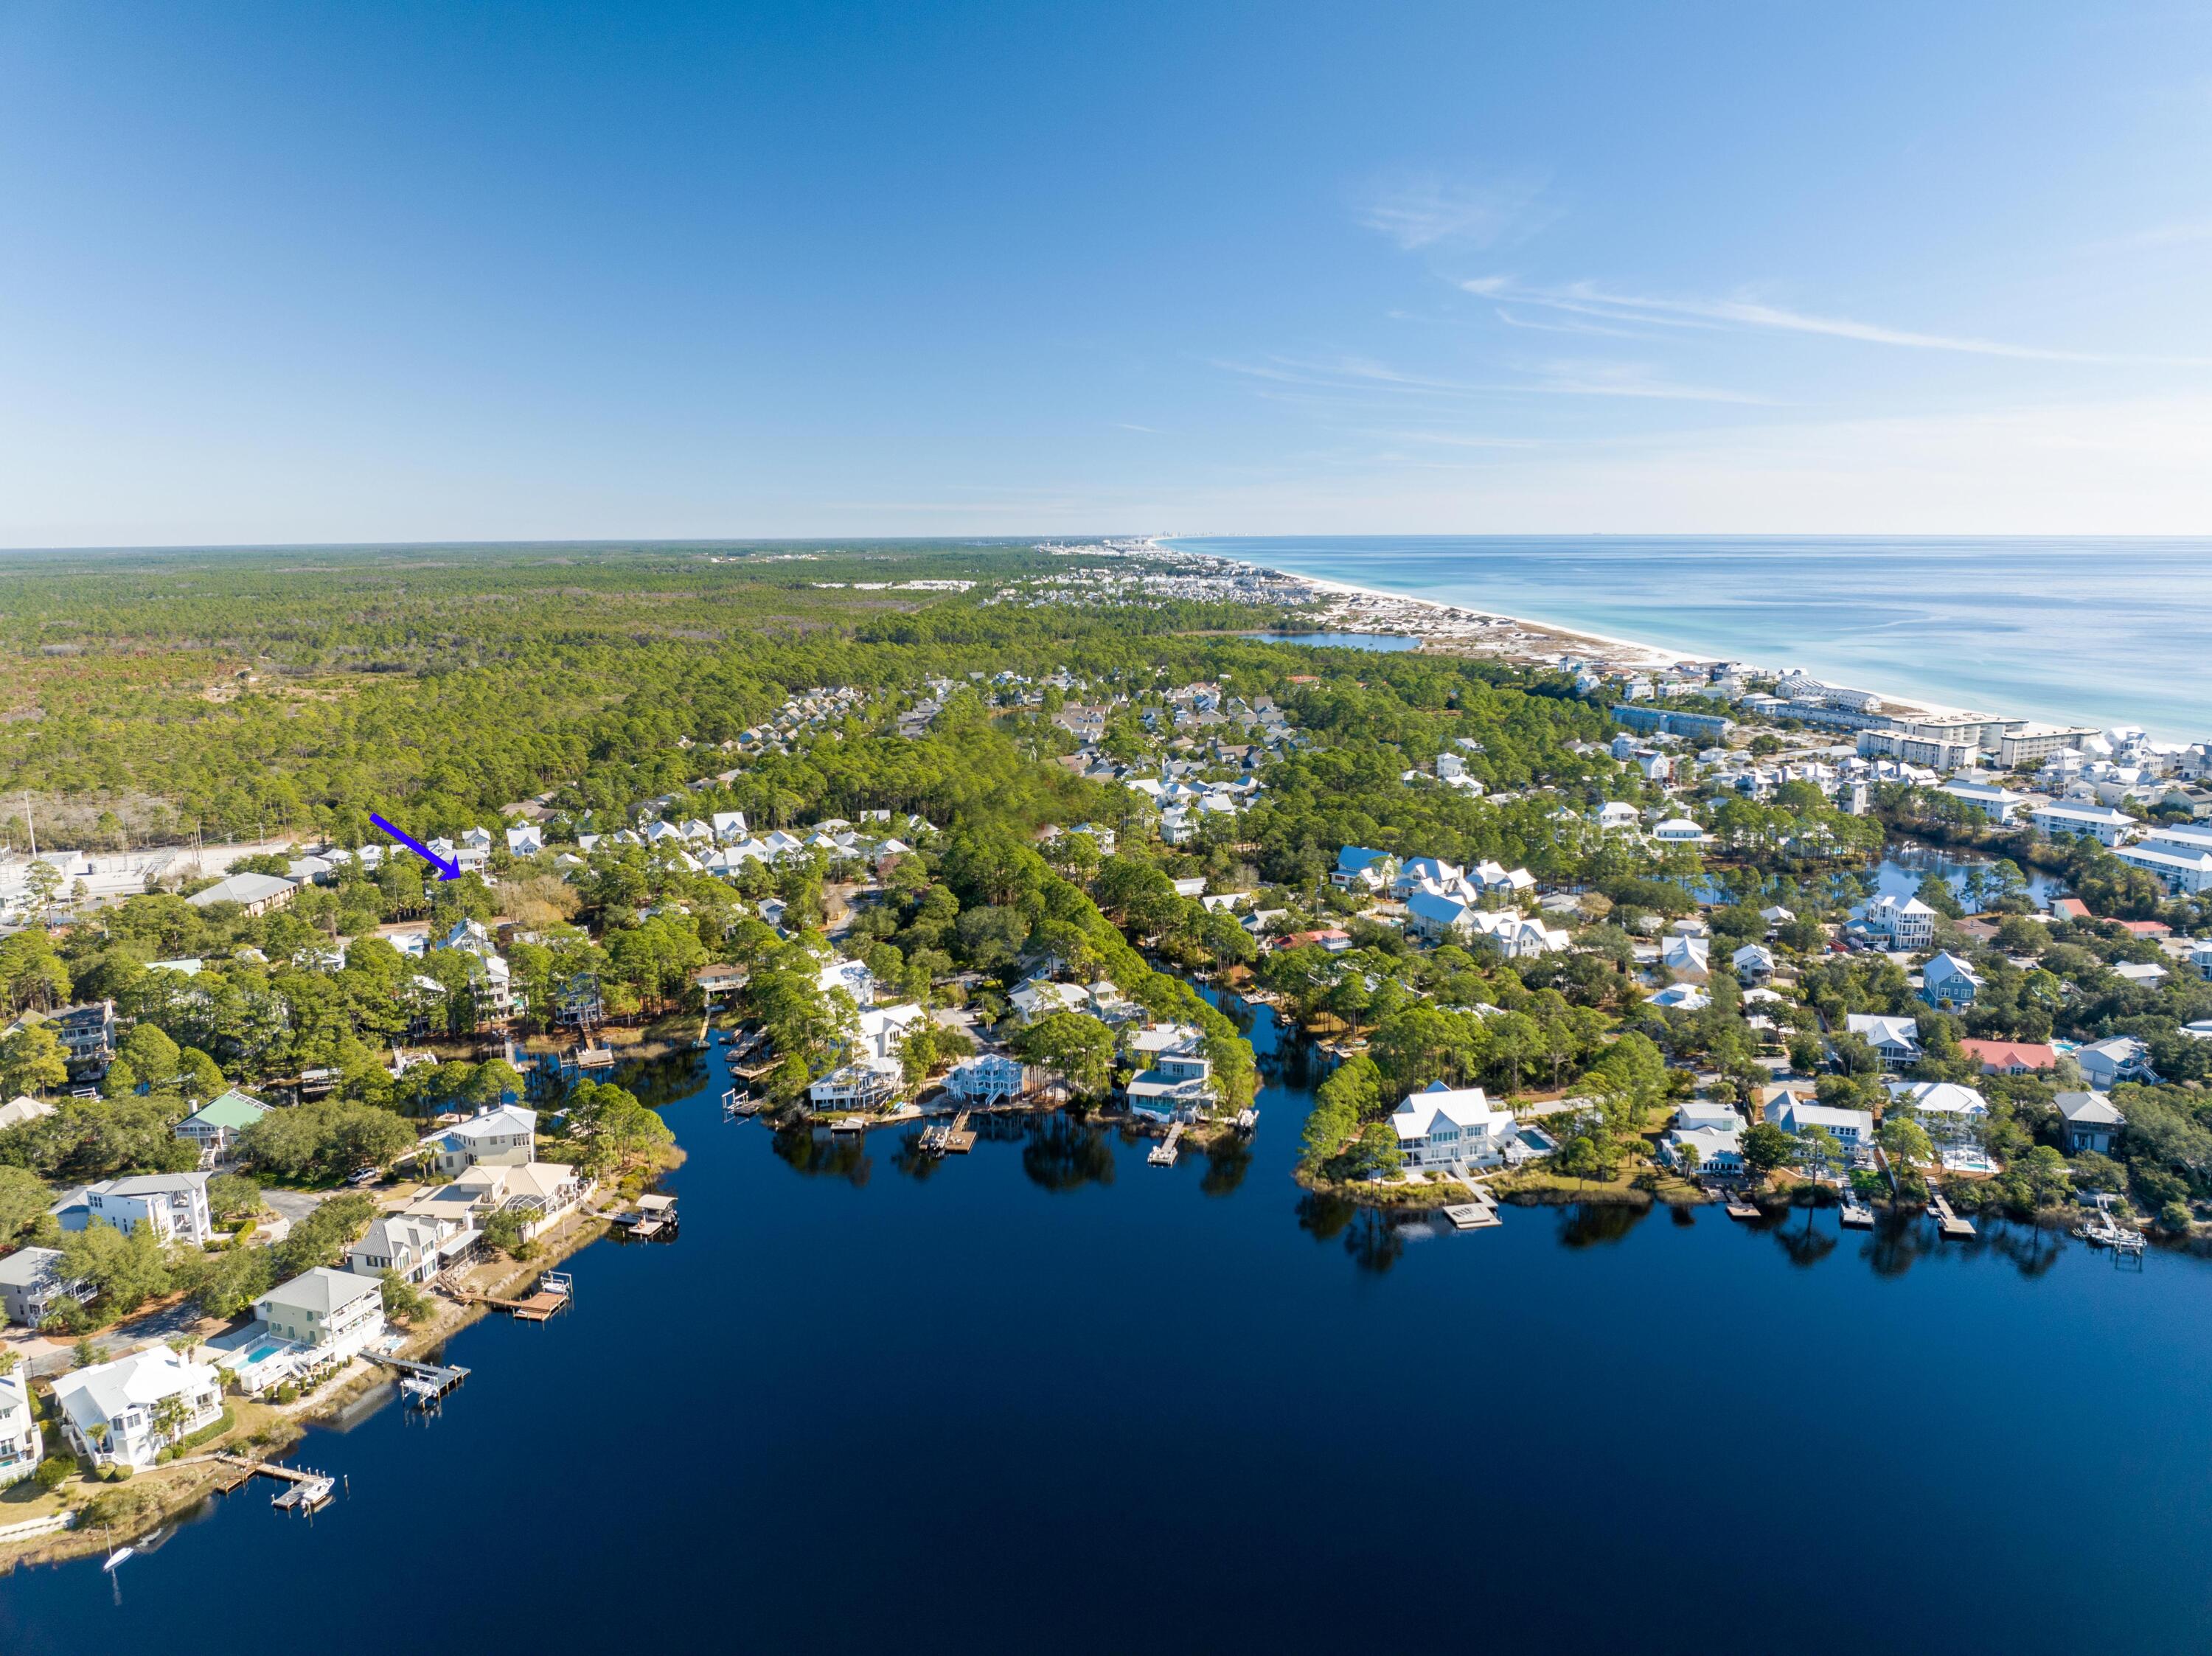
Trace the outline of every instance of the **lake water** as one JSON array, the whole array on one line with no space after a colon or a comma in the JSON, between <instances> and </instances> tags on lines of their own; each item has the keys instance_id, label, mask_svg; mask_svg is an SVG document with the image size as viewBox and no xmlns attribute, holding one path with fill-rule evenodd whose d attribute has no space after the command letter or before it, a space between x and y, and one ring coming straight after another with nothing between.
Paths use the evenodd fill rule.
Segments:
<instances>
[{"instance_id":1,"label":"lake water","mask_svg":"<svg viewBox=\"0 0 2212 1656\"><path fill-rule=\"evenodd\" d=\"M1395 634L1342 632L1318 632L1297 634L1257 632L1242 635L1278 643L1315 647L1341 647L1375 652L1402 652L1417 649L1421 640L1415 636Z\"/></svg>"},{"instance_id":2,"label":"lake water","mask_svg":"<svg viewBox=\"0 0 2212 1656\"><path fill-rule=\"evenodd\" d=\"M667 1109L690 1160L674 1179L685 1223L672 1246L599 1244L574 1257L575 1307L544 1326L489 1319L453 1342L473 1377L428 1424L392 1406L304 1445L305 1462L349 1477L349 1494L313 1520L282 1518L250 1487L108 1580L92 1562L0 1579L0 1652L25 1656L127 1647L205 1656L276 1638L370 1638L419 1656L589 1656L648 1645L686 1652L1360 1652L1380 1647L1706 1653L1719 1641L1818 1653L2202 1649L2212 1615L2212 1268L2155 1252L2136 1273L2074 1243L2000 1228L1974 1247L1938 1246L1923 1220L1874 1236L1838 1232L1831 1211L1759 1228L1696 1215L1507 1209L1500 1229L1445 1235L1302 1200L1287 1179L1307 1093L1276 1077L1249 1159L1148 1168L1140 1145L1064 1121L1035 1125L920 1174L892 1136L780 1156L763 1127L720 1121L709 1083Z\"/></svg>"},{"instance_id":3,"label":"lake water","mask_svg":"<svg viewBox=\"0 0 2212 1656\"><path fill-rule=\"evenodd\" d=\"M1702 655L1802 670L1829 682L2039 720L2141 724L2166 740L2212 737L2212 678L2202 667L2212 635L2212 540L1839 537L1395 537L1185 539L1171 544L1407 596L1450 602Z\"/></svg>"}]
</instances>

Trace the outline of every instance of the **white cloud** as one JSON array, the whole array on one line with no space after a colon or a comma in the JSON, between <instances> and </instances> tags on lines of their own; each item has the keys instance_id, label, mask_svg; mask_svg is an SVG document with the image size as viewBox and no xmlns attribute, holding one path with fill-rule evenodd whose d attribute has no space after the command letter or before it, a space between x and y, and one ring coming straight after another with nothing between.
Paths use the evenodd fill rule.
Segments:
<instances>
[{"instance_id":1,"label":"white cloud","mask_svg":"<svg viewBox=\"0 0 2212 1656\"><path fill-rule=\"evenodd\" d=\"M1419 174L1379 184L1371 189L1354 211L1359 223L1391 239L1405 250L1413 251L1445 242L1486 247L1526 238L1554 215L1542 203L1547 179L1535 174L1481 181L1449 179L1436 174Z\"/></svg>"},{"instance_id":2,"label":"white cloud","mask_svg":"<svg viewBox=\"0 0 2212 1656\"><path fill-rule=\"evenodd\" d=\"M1461 282L1463 290L1477 296L1594 318L1605 323L1684 327L1723 328L1802 333L1901 348L2043 361L2106 364L2165 361L2177 365L2198 365L2196 359L2164 359L2065 349L1904 329L1853 318L1808 313L1748 298L1719 299L1666 298L1611 291L1585 281L1559 288L1522 287L1505 277L1493 276Z\"/></svg>"}]
</instances>

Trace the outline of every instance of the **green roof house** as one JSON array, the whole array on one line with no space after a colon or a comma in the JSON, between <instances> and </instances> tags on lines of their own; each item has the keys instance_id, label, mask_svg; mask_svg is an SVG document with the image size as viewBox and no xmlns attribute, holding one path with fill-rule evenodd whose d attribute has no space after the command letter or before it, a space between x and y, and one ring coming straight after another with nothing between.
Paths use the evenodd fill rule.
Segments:
<instances>
[{"instance_id":1,"label":"green roof house","mask_svg":"<svg viewBox=\"0 0 2212 1656\"><path fill-rule=\"evenodd\" d=\"M222 1165L233 1157L240 1134L267 1113L270 1107L242 1090L231 1088L179 1124L175 1136L195 1143L200 1149L203 1168Z\"/></svg>"}]
</instances>

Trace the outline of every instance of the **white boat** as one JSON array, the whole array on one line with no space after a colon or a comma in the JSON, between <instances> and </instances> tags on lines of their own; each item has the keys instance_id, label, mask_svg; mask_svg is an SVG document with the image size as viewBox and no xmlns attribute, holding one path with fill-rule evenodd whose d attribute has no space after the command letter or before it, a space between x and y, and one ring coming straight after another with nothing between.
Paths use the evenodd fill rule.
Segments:
<instances>
[{"instance_id":1,"label":"white boat","mask_svg":"<svg viewBox=\"0 0 2212 1656\"><path fill-rule=\"evenodd\" d=\"M103 1562L103 1570L112 1571L122 1562L135 1556L136 1548L127 1544L111 1552Z\"/></svg>"}]
</instances>

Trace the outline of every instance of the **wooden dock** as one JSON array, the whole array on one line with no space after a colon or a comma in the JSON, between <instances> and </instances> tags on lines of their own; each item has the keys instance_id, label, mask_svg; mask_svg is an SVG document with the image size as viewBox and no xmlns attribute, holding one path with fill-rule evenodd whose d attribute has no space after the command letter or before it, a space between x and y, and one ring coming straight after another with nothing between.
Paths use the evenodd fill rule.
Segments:
<instances>
[{"instance_id":1,"label":"wooden dock","mask_svg":"<svg viewBox=\"0 0 2212 1656\"><path fill-rule=\"evenodd\" d=\"M369 1362L395 1371L399 1376L399 1386L409 1406L421 1410L434 1408L470 1374L470 1369L460 1366L428 1364L374 1353L363 1353Z\"/></svg>"},{"instance_id":2,"label":"wooden dock","mask_svg":"<svg viewBox=\"0 0 2212 1656\"><path fill-rule=\"evenodd\" d=\"M1840 1206L1840 1224L1845 1228L1871 1229L1875 1223L1873 1210L1864 1204L1845 1197Z\"/></svg>"},{"instance_id":3,"label":"wooden dock","mask_svg":"<svg viewBox=\"0 0 2212 1656\"><path fill-rule=\"evenodd\" d=\"M1151 1166L1172 1167L1179 1157L1177 1145L1183 1130L1183 1124L1178 1121L1170 1124L1167 1135L1164 1142L1152 1149L1147 1158Z\"/></svg>"},{"instance_id":4,"label":"wooden dock","mask_svg":"<svg viewBox=\"0 0 2212 1656\"><path fill-rule=\"evenodd\" d=\"M616 1216L613 1222L621 1227L625 1236L650 1240L665 1235L672 1238L679 1228L675 1198L659 1194L648 1194L639 1197L635 1210Z\"/></svg>"},{"instance_id":5,"label":"wooden dock","mask_svg":"<svg viewBox=\"0 0 2212 1656\"><path fill-rule=\"evenodd\" d=\"M1965 1240L1972 1238L1976 1234L1975 1228L1971 1222L1955 1214L1945 1197L1939 1192L1931 1192L1929 1212L1938 1220L1940 1235L1948 1240Z\"/></svg>"},{"instance_id":6,"label":"wooden dock","mask_svg":"<svg viewBox=\"0 0 2212 1656\"><path fill-rule=\"evenodd\" d=\"M215 1459L240 1469L246 1477L263 1476L282 1483L287 1486L272 1497L271 1506L289 1511L313 1513L329 1503L336 1493L337 1482L325 1474L290 1467L272 1461L254 1459L222 1451Z\"/></svg>"},{"instance_id":7,"label":"wooden dock","mask_svg":"<svg viewBox=\"0 0 2212 1656\"><path fill-rule=\"evenodd\" d=\"M966 1154L973 1150L978 1134L968 1126L971 1111L963 1107L949 1124L934 1124L924 1129L920 1139L920 1148L926 1153L939 1155L949 1154Z\"/></svg>"},{"instance_id":8,"label":"wooden dock","mask_svg":"<svg viewBox=\"0 0 2212 1656\"><path fill-rule=\"evenodd\" d=\"M532 1294L519 1301L459 1291L455 1296L464 1302L487 1305L522 1320L543 1323L573 1302L573 1282L564 1273L543 1272Z\"/></svg>"},{"instance_id":9,"label":"wooden dock","mask_svg":"<svg viewBox=\"0 0 2212 1656\"><path fill-rule=\"evenodd\" d=\"M1731 1195L1726 1198L1725 1210L1731 1220L1741 1221L1756 1221L1762 1216L1759 1209L1746 1197L1740 1195Z\"/></svg>"},{"instance_id":10,"label":"wooden dock","mask_svg":"<svg viewBox=\"0 0 2212 1656\"><path fill-rule=\"evenodd\" d=\"M1496 1204L1485 1191L1477 1191L1477 1200L1463 1204L1449 1205L1441 1210L1444 1216L1457 1229L1463 1230L1494 1227L1502 1223Z\"/></svg>"}]
</instances>

